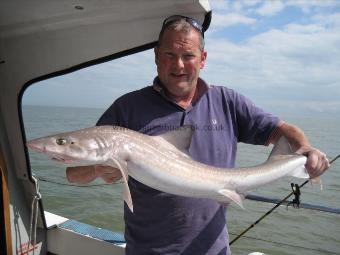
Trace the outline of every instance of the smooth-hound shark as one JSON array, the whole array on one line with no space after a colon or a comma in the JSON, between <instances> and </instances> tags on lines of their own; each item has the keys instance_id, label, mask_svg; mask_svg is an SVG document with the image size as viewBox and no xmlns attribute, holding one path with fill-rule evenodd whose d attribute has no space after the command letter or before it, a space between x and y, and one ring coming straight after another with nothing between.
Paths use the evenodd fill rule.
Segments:
<instances>
[{"instance_id":1,"label":"smooth-hound shark","mask_svg":"<svg viewBox=\"0 0 340 255\"><path fill-rule=\"evenodd\" d=\"M215 167L200 163L192 159L188 153L193 131L192 127L186 126L159 136L150 136L118 126L98 126L36 139L29 141L26 146L35 151L46 154L54 160L70 165L92 165L97 164L108 165L120 169L124 183L123 198L132 212L133 205L127 180L129 176L146 185L158 190L176 195L198 198L214 199L222 203L233 201L243 208L242 199L246 192L286 176L294 176L300 178L310 178L305 169L306 157L292 152L287 141L283 137L275 145L267 161L257 166L231 169Z\"/></svg>"}]
</instances>

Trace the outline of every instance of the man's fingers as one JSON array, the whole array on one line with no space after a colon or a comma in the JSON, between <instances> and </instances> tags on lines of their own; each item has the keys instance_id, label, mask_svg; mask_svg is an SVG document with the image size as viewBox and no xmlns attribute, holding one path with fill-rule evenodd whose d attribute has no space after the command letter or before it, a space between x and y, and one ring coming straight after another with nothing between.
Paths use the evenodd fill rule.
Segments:
<instances>
[{"instance_id":1,"label":"man's fingers","mask_svg":"<svg viewBox=\"0 0 340 255\"><path fill-rule=\"evenodd\" d=\"M315 151L308 153L308 157L306 167L311 177L315 177L319 176L325 172L329 167L329 162L325 154L324 154L320 152L313 152Z\"/></svg>"},{"instance_id":2,"label":"man's fingers","mask_svg":"<svg viewBox=\"0 0 340 255\"><path fill-rule=\"evenodd\" d=\"M100 177L107 183L113 183L121 179L122 176L121 175L105 174L104 175Z\"/></svg>"},{"instance_id":3,"label":"man's fingers","mask_svg":"<svg viewBox=\"0 0 340 255\"><path fill-rule=\"evenodd\" d=\"M313 178L319 176L324 173L325 170L329 168L330 165L325 153L322 152L312 147L304 146L303 146L296 151L296 153L302 154L306 156L307 156L307 161L305 166L311 178Z\"/></svg>"},{"instance_id":4,"label":"man's fingers","mask_svg":"<svg viewBox=\"0 0 340 255\"><path fill-rule=\"evenodd\" d=\"M95 165L94 167L96 176L101 178L107 183L112 183L117 181L121 179L122 177L122 175L119 169L110 166L102 165Z\"/></svg>"},{"instance_id":5,"label":"man's fingers","mask_svg":"<svg viewBox=\"0 0 340 255\"><path fill-rule=\"evenodd\" d=\"M97 176L100 177L105 174L112 174L121 175L120 170L116 168L110 166L102 165L95 165L95 171Z\"/></svg>"},{"instance_id":6,"label":"man's fingers","mask_svg":"<svg viewBox=\"0 0 340 255\"><path fill-rule=\"evenodd\" d=\"M306 168L312 170L314 170L316 168L318 161L318 156L315 154L311 153L310 152L307 156Z\"/></svg>"}]
</instances>

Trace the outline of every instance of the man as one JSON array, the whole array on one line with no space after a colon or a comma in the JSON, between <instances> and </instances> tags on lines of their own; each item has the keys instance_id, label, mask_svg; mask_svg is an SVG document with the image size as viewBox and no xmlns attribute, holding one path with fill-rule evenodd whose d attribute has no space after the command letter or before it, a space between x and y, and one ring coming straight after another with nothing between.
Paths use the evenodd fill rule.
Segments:
<instances>
[{"instance_id":1,"label":"man","mask_svg":"<svg viewBox=\"0 0 340 255\"><path fill-rule=\"evenodd\" d=\"M194 125L196 129L193 135L189 150L191 157L200 162L220 167L234 167L237 142L256 144L264 144L275 143L281 135L285 136L297 152L308 156L306 167L311 177L320 176L329 166L329 162L323 153L312 147L300 129L286 123L256 107L253 103L241 95L228 88L209 85L199 77L200 70L204 67L207 56L204 46L204 37L201 25L191 18L180 16L172 16L164 21L157 46L154 51L158 74L153 85L127 94L118 99L103 115L97 125L120 125L150 135L157 135L183 125ZM225 217L226 207L212 200L181 197L168 194L149 188L130 177L129 184L134 204L134 213L130 212L125 204L125 236L127 243L126 254L212 254L230 254L227 229ZM70 182L86 183L100 177L109 183L118 180L121 176L118 170L104 166L67 168L67 176Z\"/></svg>"}]
</instances>

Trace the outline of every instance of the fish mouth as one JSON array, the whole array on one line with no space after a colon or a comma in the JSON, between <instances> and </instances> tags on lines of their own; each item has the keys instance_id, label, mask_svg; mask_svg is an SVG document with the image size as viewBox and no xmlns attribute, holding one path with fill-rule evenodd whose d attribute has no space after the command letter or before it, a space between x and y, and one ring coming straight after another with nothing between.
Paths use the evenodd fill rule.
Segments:
<instances>
[{"instance_id":1,"label":"fish mouth","mask_svg":"<svg viewBox=\"0 0 340 255\"><path fill-rule=\"evenodd\" d=\"M50 158L51 160L56 161L60 163L67 164L69 164L75 161L73 160L75 159L71 158L59 157L55 155L51 155Z\"/></svg>"},{"instance_id":2,"label":"fish mouth","mask_svg":"<svg viewBox=\"0 0 340 255\"><path fill-rule=\"evenodd\" d=\"M64 155L61 155L57 153L51 153L47 155L51 158L50 159L59 163L66 164L70 164L74 163L77 159L76 158Z\"/></svg>"},{"instance_id":3,"label":"fish mouth","mask_svg":"<svg viewBox=\"0 0 340 255\"><path fill-rule=\"evenodd\" d=\"M70 164L74 162L76 159L72 157L67 156L58 154L59 153L52 153L48 151L47 151L45 147L36 146L33 144L28 142L27 145L28 148L36 152L46 154L51 160L56 161L60 163L66 164Z\"/></svg>"}]
</instances>

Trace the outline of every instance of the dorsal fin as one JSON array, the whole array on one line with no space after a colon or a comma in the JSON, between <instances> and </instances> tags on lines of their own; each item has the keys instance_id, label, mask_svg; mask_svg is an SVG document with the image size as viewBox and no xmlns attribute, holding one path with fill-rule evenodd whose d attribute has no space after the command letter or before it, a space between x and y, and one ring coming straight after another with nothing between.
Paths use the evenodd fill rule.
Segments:
<instances>
[{"instance_id":1,"label":"dorsal fin","mask_svg":"<svg viewBox=\"0 0 340 255\"><path fill-rule=\"evenodd\" d=\"M283 136L281 136L277 142L275 144L268 158L268 160L275 157L275 156L284 155L289 155L294 154L294 153L287 139Z\"/></svg>"},{"instance_id":2,"label":"dorsal fin","mask_svg":"<svg viewBox=\"0 0 340 255\"><path fill-rule=\"evenodd\" d=\"M173 147L173 146L184 153L188 155L188 150L190 145L193 132L193 128L189 125L185 125L177 129L163 134L158 136L154 136L153 138L159 141L165 140L168 144L169 142L168 148Z\"/></svg>"}]
</instances>

